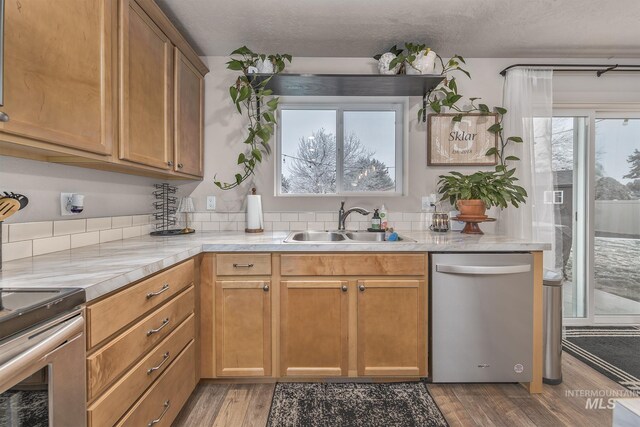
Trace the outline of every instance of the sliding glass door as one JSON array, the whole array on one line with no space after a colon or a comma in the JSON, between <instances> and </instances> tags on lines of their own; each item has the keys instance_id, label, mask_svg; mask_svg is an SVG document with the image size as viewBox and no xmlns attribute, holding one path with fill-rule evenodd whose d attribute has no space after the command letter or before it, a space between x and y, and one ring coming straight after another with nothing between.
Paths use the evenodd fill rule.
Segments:
<instances>
[{"instance_id":1,"label":"sliding glass door","mask_svg":"<svg viewBox=\"0 0 640 427\"><path fill-rule=\"evenodd\" d=\"M595 110L559 111L554 113L552 146L553 150L553 167L557 186L549 200L560 205L556 223L557 241L562 243L562 259L564 282L564 316L568 324L623 323L640 323L640 114L604 112Z\"/></svg>"},{"instance_id":2,"label":"sliding glass door","mask_svg":"<svg viewBox=\"0 0 640 427\"><path fill-rule=\"evenodd\" d=\"M594 240L593 256L594 292L594 306L596 319L601 316L640 316L640 119L628 114L597 113L595 121L595 154L594 226L592 231Z\"/></svg>"}]
</instances>

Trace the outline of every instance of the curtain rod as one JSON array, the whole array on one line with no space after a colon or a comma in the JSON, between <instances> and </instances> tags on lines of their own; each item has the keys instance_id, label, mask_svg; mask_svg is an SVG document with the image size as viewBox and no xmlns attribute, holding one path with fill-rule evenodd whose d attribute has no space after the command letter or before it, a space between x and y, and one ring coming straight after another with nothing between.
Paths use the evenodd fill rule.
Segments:
<instances>
[{"instance_id":1,"label":"curtain rod","mask_svg":"<svg viewBox=\"0 0 640 427\"><path fill-rule=\"evenodd\" d=\"M505 76L507 71L513 68L520 67L552 67L553 71L566 72L572 71L589 72L596 72L596 76L598 77L610 71L627 71L640 72L640 65L612 64L513 64L502 70L499 74Z\"/></svg>"}]
</instances>

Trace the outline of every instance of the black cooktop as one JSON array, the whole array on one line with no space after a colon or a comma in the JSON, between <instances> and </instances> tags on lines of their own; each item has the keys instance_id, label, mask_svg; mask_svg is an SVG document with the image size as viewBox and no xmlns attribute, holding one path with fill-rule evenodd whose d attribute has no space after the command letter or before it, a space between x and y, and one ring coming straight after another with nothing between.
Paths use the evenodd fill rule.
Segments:
<instances>
[{"instance_id":1,"label":"black cooktop","mask_svg":"<svg viewBox=\"0 0 640 427\"><path fill-rule=\"evenodd\" d=\"M0 341L8 337L38 324L54 318L77 307L86 301L84 289L76 288L41 289L35 288L31 289L25 288L16 289L10 288L0 288Z\"/></svg>"}]
</instances>

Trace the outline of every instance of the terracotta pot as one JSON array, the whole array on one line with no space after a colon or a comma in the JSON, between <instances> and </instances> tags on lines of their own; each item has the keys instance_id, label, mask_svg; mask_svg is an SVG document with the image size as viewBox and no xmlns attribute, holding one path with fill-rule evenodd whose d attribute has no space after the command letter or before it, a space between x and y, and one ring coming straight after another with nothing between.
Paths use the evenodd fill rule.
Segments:
<instances>
[{"instance_id":1,"label":"terracotta pot","mask_svg":"<svg viewBox=\"0 0 640 427\"><path fill-rule=\"evenodd\" d=\"M458 200L457 203L458 210L460 211L460 215L465 216L472 217L481 217L485 216L486 206L482 200L478 199L472 199L470 200Z\"/></svg>"}]
</instances>

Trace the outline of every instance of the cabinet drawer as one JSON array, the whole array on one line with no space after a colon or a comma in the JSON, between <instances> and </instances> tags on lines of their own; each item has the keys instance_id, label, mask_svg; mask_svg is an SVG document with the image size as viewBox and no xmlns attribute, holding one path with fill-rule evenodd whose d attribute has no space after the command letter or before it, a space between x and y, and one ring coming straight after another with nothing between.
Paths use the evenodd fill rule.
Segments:
<instances>
[{"instance_id":1,"label":"cabinet drawer","mask_svg":"<svg viewBox=\"0 0 640 427\"><path fill-rule=\"evenodd\" d=\"M87 374L89 399L96 397L100 391L121 375L127 368L162 340L185 319L194 312L194 289L193 285L170 302L144 318L110 342L104 347L87 358Z\"/></svg>"},{"instance_id":2,"label":"cabinet drawer","mask_svg":"<svg viewBox=\"0 0 640 427\"><path fill-rule=\"evenodd\" d=\"M426 271L426 259L425 254L376 254L285 254L281 255L281 276L366 276L389 275L424 275Z\"/></svg>"},{"instance_id":3,"label":"cabinet drawer","mask_svg":"<svg viewBox=\"0 0 640 427\"><path fill-rule=\"evenodd\" d=\"M191 284L194 279L194 261L191 259L185 262L138 283L87 308L89 349L93 347L134 320L172 297Z\"/></svg>"},{"instance_id":4,"label":"cabinet drawer","mask_svg":"<svg viewBox=\"0 0 640 427\"><path fill-rule=\"evenodd\" d=\"M110 426L115 424L129 408L152 383L161 375L180 353L194 338L194 316L192 315L163 340L156 348L140 361L88 408L88 421L90 427Z\"/></svg>"},{"instance_id":5,"label":"cabinet drawer","mask_svg":"<svg viewBox=\"0 0 640 427\"><path fill-rule=\"evenodd\" d=\"M216 263L217 275L221 276L228 275L248 276L253 275L271 275L271 254L218 254L216 257Z\"/></svg>"},{"instance_id":6,"label":"cabinet drawer","mask_svg":"<svg viewBox=\"0 0 640 427\"><path fill-rule=\"evenodd\" d=\"M192 341L188 346L167 369L154 384L141 398L117 425L118 427L125 426L139 427L152 425L156 427L169 427L178 414L195 387L195 346Z\"/></svg>"}]
</instances>

